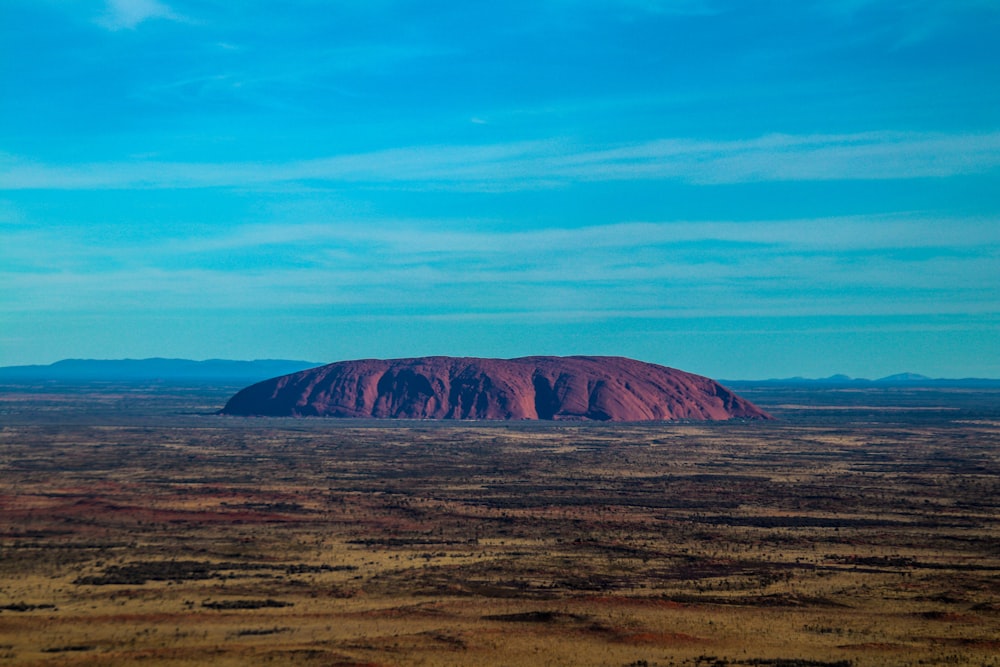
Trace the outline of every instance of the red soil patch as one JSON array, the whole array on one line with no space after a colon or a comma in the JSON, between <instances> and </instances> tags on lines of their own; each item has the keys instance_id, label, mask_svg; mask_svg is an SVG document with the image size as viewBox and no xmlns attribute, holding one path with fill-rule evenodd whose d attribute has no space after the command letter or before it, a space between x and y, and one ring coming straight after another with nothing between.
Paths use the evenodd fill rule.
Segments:
<instances>
[{"instance_id":1,"label":"red soil patch","mask_svg":"<svg viewBox=\"0 0 1000 667\"><path fill-rule=\"evenodd\" d=\"M849 650L876 651L889 651L906 650L910 647L901 644L886 642L867 642L865 643L849 644L839 645L837 648Z\"/></svg>"},{"instance_id":2,"label":"red soil patch","mask_svg":"<svg viewBox=\"0 0 1000 667\"><path fill-rule=\"evenodd\" d=\"M587 602L608 607L648 607L670 609L689 609L691 605L670 600L636 597L614 596L588 596L581 599Z\"/></svg>"},{"instance_id":3,"label":"red soil patch","mask_svg":"<svg viewBox=\"0 0 1000 667\"><path fill-rule=\"evenodd\" d=\"M619 641L631 644L639 644L661 646L674 646L707 643L708 639L682 633L656 633L647 632L643 633L622 634Z\"/></svg>"}]
</instances>

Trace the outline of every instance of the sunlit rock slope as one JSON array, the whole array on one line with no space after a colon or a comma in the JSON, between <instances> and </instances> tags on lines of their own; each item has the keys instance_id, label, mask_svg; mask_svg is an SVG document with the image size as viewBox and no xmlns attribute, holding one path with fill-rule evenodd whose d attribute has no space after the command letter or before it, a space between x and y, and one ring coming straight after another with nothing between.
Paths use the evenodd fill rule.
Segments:
<instances>
[{"instance_id":1,"label":"sunlit rock slope","mask_svg":"<svg viewBox=\"0 0 1000 667\"><path fill-rule=\"evenodd\" d=\"M263 381L241 390L223 407L222 414L273 416L318 416L354 418L520 420L579 420L620 421L770 419L763 411L711 379L667 367L620 357L575 356L571 357L536 356L505 360L501 359L434 357L404 359L343 361Z\"/></svg>"}]
</instances>

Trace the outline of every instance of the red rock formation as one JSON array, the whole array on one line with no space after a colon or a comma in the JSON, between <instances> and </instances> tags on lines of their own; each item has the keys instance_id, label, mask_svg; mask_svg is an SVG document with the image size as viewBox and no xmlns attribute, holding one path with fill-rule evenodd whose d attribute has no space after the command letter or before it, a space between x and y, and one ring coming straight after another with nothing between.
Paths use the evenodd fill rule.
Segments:
<instances>
[{"instance_id":1,"label":"red rock formation","mask_svg":"<svg viewBox=\"0 0 1000 667\"><path fill-rule=\"evenodd\" d=\"M435 357L389 360L361 360L340 362L264 381L243 389L230 399L221 412L230 415L356 417L360 418L520 420L588 420L611 421L769 419L769 415L711 379L662 366L619 357L556 357L538 356L506 360L470 358Z\"/></svg>"}]
</instances>

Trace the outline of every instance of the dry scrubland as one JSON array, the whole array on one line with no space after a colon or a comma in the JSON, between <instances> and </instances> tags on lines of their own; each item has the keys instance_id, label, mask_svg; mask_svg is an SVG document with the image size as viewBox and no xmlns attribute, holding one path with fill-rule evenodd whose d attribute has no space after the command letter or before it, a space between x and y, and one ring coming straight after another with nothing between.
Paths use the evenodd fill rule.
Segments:
<instances>
[{"instance_id":1,"label":"dry scrubland","mask_svg":"<svg viewBox=\"0 0 1000 667\"><path fill-rule=\"evenodd\" d=\"M1000 665L1000 427L996 396L977 392L746 394L783 419L779 422L639 425L370 423L218 417L208 413L223 403L228 390L104 388L87 394L22 388L0 393L0 662L4 665L702 665L839 666L854 665Z\"/></svg>"}]
</instances>

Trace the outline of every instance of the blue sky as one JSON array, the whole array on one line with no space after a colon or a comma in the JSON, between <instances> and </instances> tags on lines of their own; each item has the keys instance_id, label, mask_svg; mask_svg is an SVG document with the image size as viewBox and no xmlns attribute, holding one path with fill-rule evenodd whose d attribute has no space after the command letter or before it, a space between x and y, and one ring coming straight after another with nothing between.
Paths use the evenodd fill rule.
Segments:
<instances>
[{"instance_id":1,"label":"blue sky","mask_svg":"<svg viewBox=\"0 0 1000 667\"><path fill-rule=\"evenodd\" d=\"M325 361L434 354L510 357L534 354L618 354L730 379L842 373L872 378L906 370L945 377L1000 376L1000 26L1000 5L993 0L843 0L839 1L641 0L499 2L129 0L5 0L0 8L0 365L47 363L66 357L292 358Z\"/></svg>"}]
</instances>

